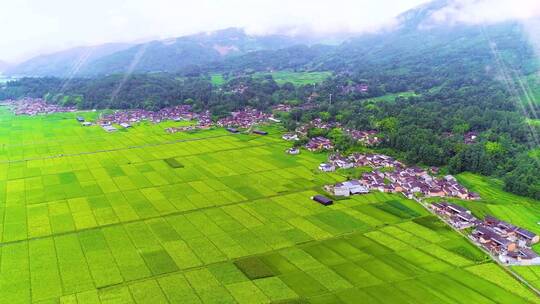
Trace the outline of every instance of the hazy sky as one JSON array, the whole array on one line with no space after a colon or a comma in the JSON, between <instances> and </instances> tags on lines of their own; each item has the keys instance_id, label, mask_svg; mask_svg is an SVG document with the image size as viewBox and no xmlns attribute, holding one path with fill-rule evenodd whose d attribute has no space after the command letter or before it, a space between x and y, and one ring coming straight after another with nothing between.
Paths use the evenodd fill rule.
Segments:
<instances>
[{"instance_id":1,"label":"hazy sky","mask_svg":"<svg viewBox=\"0 0 540 304\"><path fill-rule=\"evenodd\" d=\"M325 32L370 30L392 22L392 17L428 0L236 0L0 0L0 60L9 61L18 61L40 52L48 52L75 46L152 38L168 38L203 31L215 30L233 26L246 28L253 33L261 33L295 29L310 30Z\"/></svg>"},{"instance_id":2,"label":"hazy sky","mask_svg":"<svg viewBox=\"0 0 540 304\"><path fill-rule=\"evenodd\" d=\"M276 32L293 34L298 31L323 33L371 31L395 24L394 16L429 0L0 0L0 60L16 62L37 54L55 51L82 45L93 45L108 42L124 42L151 38L155 39L174 37L197 32L215 30L233 26L246 28L250 33L259 34ZM513 18L526 18L540 15L540 0L454 0L452 4L433 15L433 22L490 22Z\"/></svg>"}]
</instances>

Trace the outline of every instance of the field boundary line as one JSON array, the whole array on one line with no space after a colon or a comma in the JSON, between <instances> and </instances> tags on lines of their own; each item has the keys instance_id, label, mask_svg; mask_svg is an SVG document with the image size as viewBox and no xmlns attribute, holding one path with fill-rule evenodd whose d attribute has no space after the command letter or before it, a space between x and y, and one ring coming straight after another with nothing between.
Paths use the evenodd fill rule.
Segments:
<instances>
[{"instance_id":1,"label":"field boundary line","mask_svg":"<svg viewBox=\"0 0 540 304\"><path fill-rule=\"evenodd\" d=\"M201 138L186 139L182 139L164 142L139 145L110 149L104 149L100 150L83 152L67 154L61 154L44 157L29 158L25 159L13 160L1 161L0 164L7 164L38 160L54 159L58 158L67 157L96 154L103 153L135 149L165 145L169 145L184 142L188 142L199 141L207 139L219 138L223 137L234 136L234 134L224 134L222 135L217 135Z\"/></svg>"}]
</instances>

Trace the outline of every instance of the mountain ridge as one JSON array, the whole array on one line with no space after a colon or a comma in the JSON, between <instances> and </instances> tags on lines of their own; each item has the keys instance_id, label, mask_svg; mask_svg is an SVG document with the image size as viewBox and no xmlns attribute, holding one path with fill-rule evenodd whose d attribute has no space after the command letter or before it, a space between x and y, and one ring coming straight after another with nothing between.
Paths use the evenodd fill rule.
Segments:
<instances>
[{"instance_id":1,"label":"mountain ridge","mask_svg":"<svg viewBox=\"0 0 540 304\"><path fill-rule=\"evenodd\" d=\"M401 57L422 54L421 56L437 56L437 48L453 53L453 57L459 61L459 51L465 50L459 41L475 41L467 49L481 49L483 56L489 55L489 35L494 34L502 44L503 52L508 42L507 36L515 37L522 48L523 29L514 22L483 25L452 24L452 25L439 24L432 19L433 14L451 4L450 0L435 0L416 7L397 16L399 23L395 28L387 28L378 32L360 34L349 37L337 45L320 45L321 38L316 39L305 36L293 37L282 35L249 35L241 28L231 28L210 32L203 32L190 35L123 46L116 50L98 53L92 57L88 57L84 51L70 50L54 54L37 57L7 70L7 75L74 77L94 77L113 74L165 72L188 75L213 72L232 72L269 71L282 69L303 70L337 70L344 71L369 68L375 62L384 64L384 68L393 69ZM417 58L416 63L421 64L421 58ZM448 46L455 46L454 51Z\"/></svg>"},{"instance_id":2,"label":"mountain ridge","mask_svg":"<svg viewBox=\"0 0 540 304\"><path fill-rule=\"evenodd\" d=\"M93 61L97 59L125 49L133 45L130 43L107 43L101 45L76 47L54 53L37 56L21 63L10 67L5 71L7 75L18 76L51 76L66 77L89 64Z\"/></svg>"},{"instance_id":3,"label":"mountain ridge","mask_svg":"<svg viewBox=\"0 0 540 304\"><path fill-rule=\"evenodd\" d=\"M236 28L229 28L212 32L204 32L178 37L135 44L110 44L93 47L79 47L47 55L38 56L8 69L7 74L21 76L55 76L59 77L74 76L94 76L130 72L174 72L182 68L192 65L200 65L221 60L228 57L264 50L276 50L299 44L310 44L314 42L307 37L291 37L283 35L267 35L263 36L249 35L242 29ZM87 52L94 53L93 56L88 57ZM115 45L118 49L112 49Z\"/></svg>"}]
</instances>

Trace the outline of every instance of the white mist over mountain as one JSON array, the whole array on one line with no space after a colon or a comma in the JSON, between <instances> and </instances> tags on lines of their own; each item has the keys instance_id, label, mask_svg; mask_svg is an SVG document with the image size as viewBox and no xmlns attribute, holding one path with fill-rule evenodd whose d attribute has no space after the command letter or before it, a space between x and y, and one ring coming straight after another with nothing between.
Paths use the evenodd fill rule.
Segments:
<instances>
[{"instance_id":1,"label":"white mist over mountain","mask_svg":"<svg viewBox=\"0 0 540 304\"><path fill-rule=\"evenodd\" d=\"M520 20L524 21L538 17L540 17L540 1L536 0L450 0L447 5L433 13L429 21L440 24L452 25L457 23L474 24L486 24L495 23L513 20Z\"/></svg>"},{"instance_id":2,"label":"white mist over mountain","mask_svg":"<svg viewBox=\"0 0 540 304\"><path fill-rule=\"evenodd\" d=\"M370 31L393 24L393 17L428 0L381 0L377 1L367 0L256 0L122 0L95 0L91 1L75 0L19 0L15 1L1 1L0 8L0 59L11 63L39 54L54 52L77 46L85 46L113 42L132 42L141 38L151 37L166 38L182 36L199 32L219 30L224 28L235 27L245 28L249 34L268 34L283 33L292 35L304 33L322 35Z\"/></svg>"},{"instance_id":3,"label":"white mist over mountain","mask_svg":"<svg viewBox=\"0 0 540 304\"><path fill-rule=\"evenodd\" d=\"M43 1L39 0L20 0L16 1L3 1L0 5L0 19L2 23L0 30L0 60L15 63L36 55L54 52L78 46L96 45L111 42L130 42L151 37L162 39L181 36L204 31L212 31L230 27L245 28L248 34L262 35L273 34L327 36L371 32L399 25L396 16L419 5L430 5L429 0L333 0L256 0L201 0L197 1L179 0L96 0L92 1L72 0ZM432 13L426 25L440 25L492 23L509 20L527 20L540 16L540 0L435 0L441 8Z\"/></svg>"}]
</instances>

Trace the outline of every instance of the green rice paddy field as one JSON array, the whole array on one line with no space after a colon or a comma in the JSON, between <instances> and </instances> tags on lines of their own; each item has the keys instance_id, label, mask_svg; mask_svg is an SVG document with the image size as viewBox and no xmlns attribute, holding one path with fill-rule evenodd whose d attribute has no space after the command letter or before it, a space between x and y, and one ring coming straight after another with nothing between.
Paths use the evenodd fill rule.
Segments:
<instances>
[{"instance_id":1,"label":"green rice paddy field","mask_svg":"<svg viewBox=\"0 0 540 304\"><path fill-rule=\"evenodd\" d=\"M170 122L158 125L138 125L126 131L107 133L98 127L82 127L77 124L74 113L34 117L14 117L4 107L0 110L0 303L377 303L524 303L539 302L535 295L492 262L480 251L414 202L397 195L374 193L338 201L326 208L309 200L325 184L343 180L339 174L322 174L313 170L327 155L304 152L297 156L285 155L286 143L279 139L278 127L269 127L270 136L232 135L220 129L186 133L166 134L163 129L176 123ZM82 113L88 119L97 113Z\"/></svg>"},{"instance_id":2,"label":"green rice paddy field","mask_svg":"<svg viewBox=\"0 0 540 304\"><path fill-rule=\"evenodd\" d=\"M320 83L331 76L332 76L332 72L304 72L282 71L277 71L273 72L267 73L261 72L259 73L255 73L254 77L263 77L267 75L271 75L276 82L281 85L285 83L290 82L297 86L301 85L314 84Z\"/></svg>"}]
</instances>

